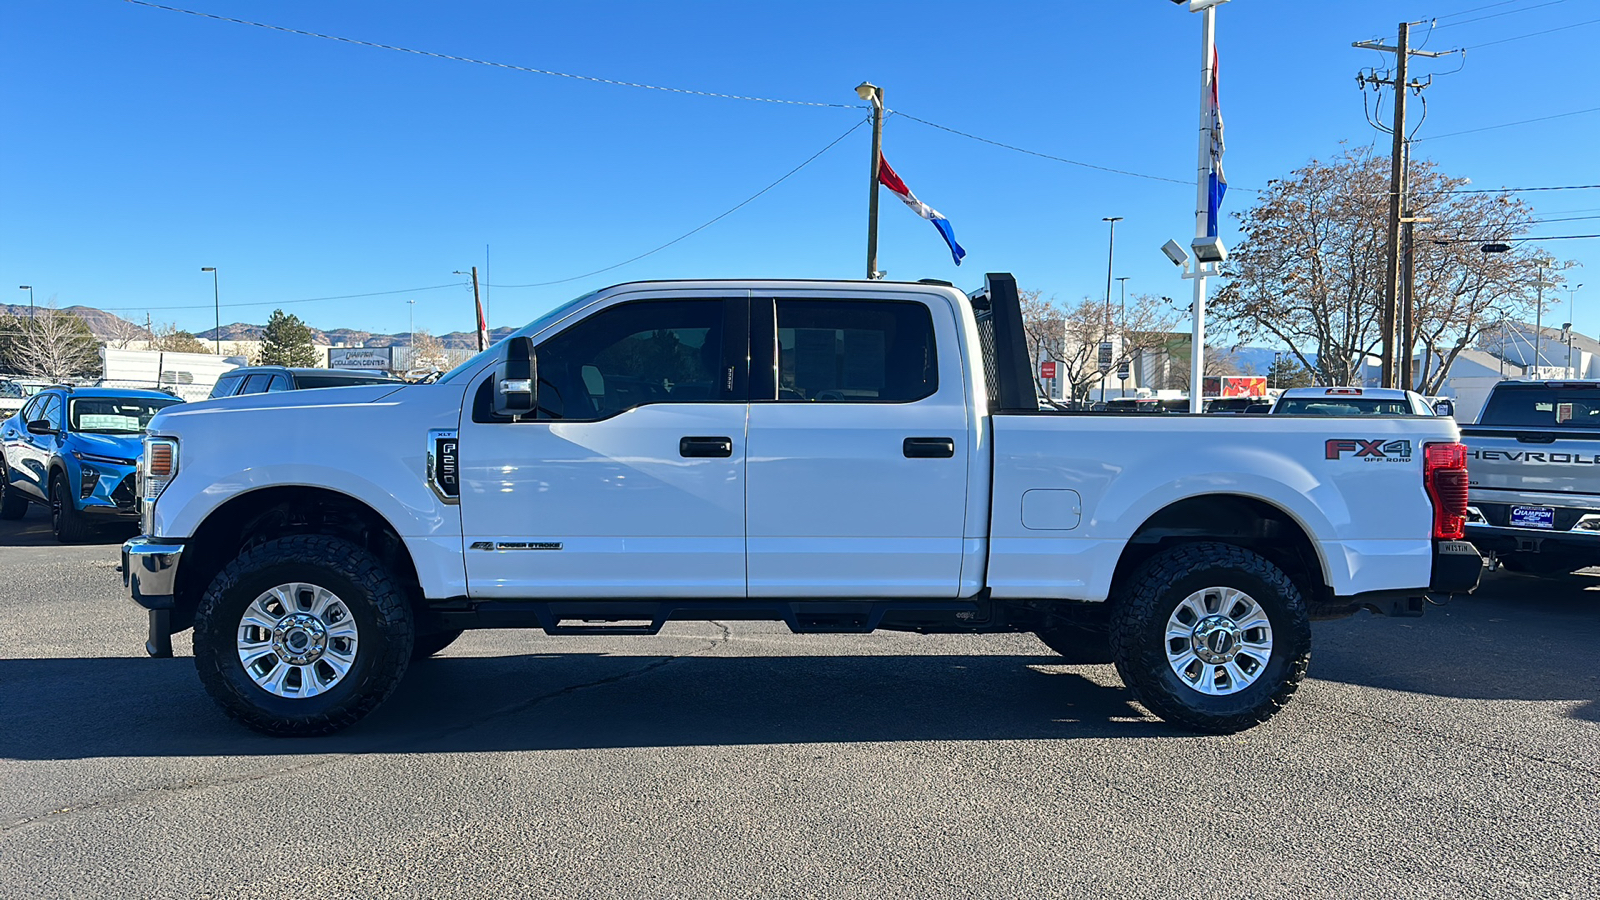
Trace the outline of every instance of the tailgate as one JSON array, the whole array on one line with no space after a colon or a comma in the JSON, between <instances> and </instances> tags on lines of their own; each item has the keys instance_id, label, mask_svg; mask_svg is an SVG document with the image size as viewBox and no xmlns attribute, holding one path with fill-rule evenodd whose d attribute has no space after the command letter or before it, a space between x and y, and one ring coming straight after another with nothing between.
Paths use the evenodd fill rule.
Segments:
<instances>
[{"instance_id":1,"label":"tailgate","mask_svg":"<svg viewBox=\"0 0 1600 900\"><path fill-rule=\"evenodd\" d=\"M1469 449L1469 485L1474 490L1511 491L1547 494L1600 494L1600 431L1559 433L1475 426L1462 429L1462 441Z\"/></svg>"}]
</instances>

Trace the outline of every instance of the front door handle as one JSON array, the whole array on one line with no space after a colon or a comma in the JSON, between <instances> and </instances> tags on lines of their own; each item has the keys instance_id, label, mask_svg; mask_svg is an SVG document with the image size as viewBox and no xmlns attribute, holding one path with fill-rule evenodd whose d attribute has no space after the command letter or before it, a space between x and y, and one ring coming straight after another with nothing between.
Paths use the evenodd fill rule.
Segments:
<instances>
[{"instance_id":1,"label":"front door handle","mask_svg":"<svg viewBox=\"0 0 1600 900\"><path fill-rule=\"evenodd\" d=\"M955 451L955 443L952 438L944 437L912 437L904 439L903 446L903 453L906 458L953 458Z\"/></svg>"},{"instance_id":2,"label":"front door handle","mask_svg":"<svg viewBox=\"0 0 1600 900\"><path fill-rule=\"evenodd\" d=\"M682 437L679 442L680 456L687 458L726 458L732 456L733 444L731 438L725 437Z\"/></svg>"}]
</instances>

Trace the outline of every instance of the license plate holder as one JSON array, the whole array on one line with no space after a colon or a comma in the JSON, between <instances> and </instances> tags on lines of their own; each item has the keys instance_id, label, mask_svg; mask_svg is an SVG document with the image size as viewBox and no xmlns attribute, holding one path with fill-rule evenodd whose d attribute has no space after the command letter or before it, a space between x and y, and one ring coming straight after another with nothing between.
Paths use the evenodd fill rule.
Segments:
<instances>
[{"instance_id":1,"label":"license plate holder","mask_svg":"<svg viewBox=\"0 0 1600 900\"><path fill-rule=\"evenodd\" d=\"M1511 506L1508 524L1513 527L1550 530L1555 528L1555 508L1539 506Z\"/></svg>"}]
</instances>

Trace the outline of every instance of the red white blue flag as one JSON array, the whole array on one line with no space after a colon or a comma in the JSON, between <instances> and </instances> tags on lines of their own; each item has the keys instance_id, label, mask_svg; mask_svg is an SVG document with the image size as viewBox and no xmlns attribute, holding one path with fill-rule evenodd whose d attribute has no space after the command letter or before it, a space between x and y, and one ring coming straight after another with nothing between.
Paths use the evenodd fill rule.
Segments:
<instances>
[{"instance_id":1,"label":"red white blue flag","mask_svg":"<svg viewBox=\"0 0 1600 900\"><path fill-rule=\"evenodd\" d=\"M1218 236L1218 212L1227 188L1222 162L1224 150L1223 121L1220 109L1218 86L1220 67L1217 52L1213 47L1213 68L1209 108L1210 116L1210 169L1208 183L1207 237Z\"/></svg>"},{"instance_id":2,"label":"red white blue flag","mask_svg":"<svg viewBox=\"0 0 1600 900\"><path fill-rule=\"evenodd\" d=\"M486 322L486 318L480 301L475 298L478 348L480 351L487 348L490 344L489 330Z\"/></svg>"},{"instance_id":3,"label":"red white blue flag","mask_svg":"<svg viewBox=\"0 0 1600 900\"><path fill-rule=\"evenodd\" d=\"M949 247L955 264L959 266L967 252L955 241L952 228L948 220L936 210L917 199L880 153L879 162L879 182L895 194L913 211L923 218L932 222Z\"/></svg>"}]
</instances>

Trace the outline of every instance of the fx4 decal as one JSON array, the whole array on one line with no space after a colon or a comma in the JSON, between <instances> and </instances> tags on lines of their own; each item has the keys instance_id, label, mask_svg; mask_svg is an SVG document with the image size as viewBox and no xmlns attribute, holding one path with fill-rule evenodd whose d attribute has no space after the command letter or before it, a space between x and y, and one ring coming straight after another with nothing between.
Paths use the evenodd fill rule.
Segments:
<instances>
[{"instance_id":1,"label":"fx4 decal","mask_svg":"<svg viewBox=\"0 0 1600 900\"><path fill-rule=\"evenodd\" d=\"M1371 440L1357 439L1329 439L1325 445L1325 458L1329 460L1339 460L1348 455L1365 462L1411 462L1412 446L1410 440L1393 440L1385 442L1384 439Z\"/></svg>"}]
</instances>

